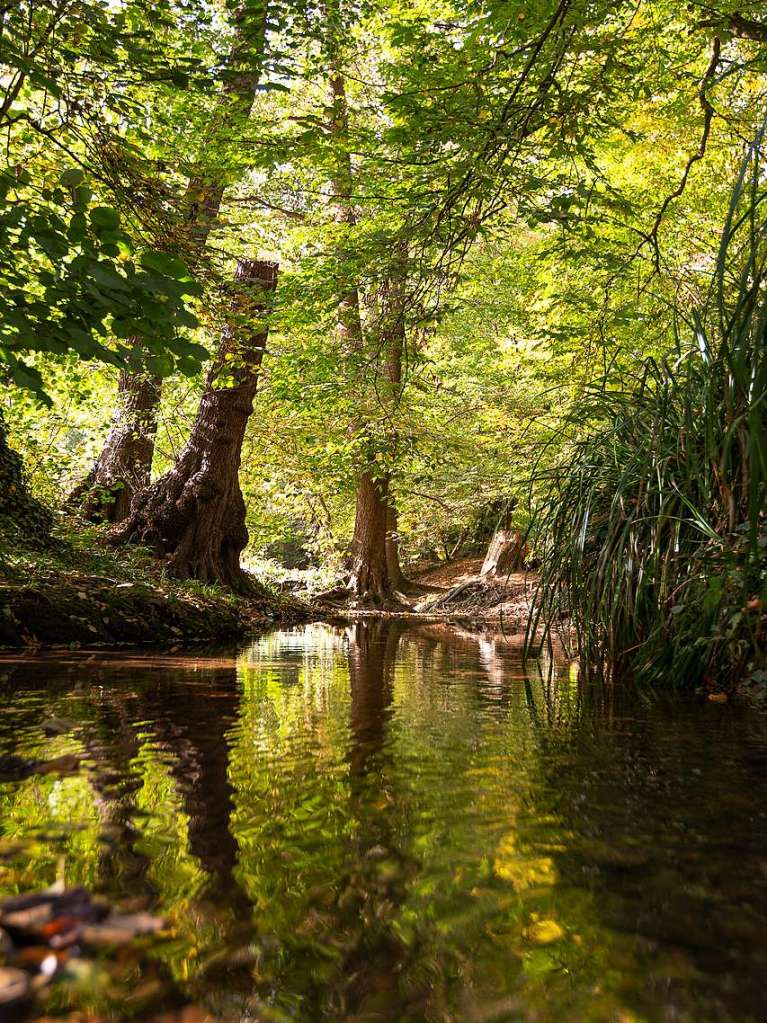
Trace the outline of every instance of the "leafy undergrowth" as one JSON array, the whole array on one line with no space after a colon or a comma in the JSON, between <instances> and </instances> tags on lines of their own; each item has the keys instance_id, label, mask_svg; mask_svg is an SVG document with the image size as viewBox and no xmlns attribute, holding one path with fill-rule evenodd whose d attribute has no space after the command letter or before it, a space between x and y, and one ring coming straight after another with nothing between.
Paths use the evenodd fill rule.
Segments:
<instances>
[{"instance_id":1,"label":"leafy undergrowth","mask_svg":"<svg viewBox=\"0 0 767 1023\"><path fill-rule=\"evenodd\" d=\"M270 626L306 619L310 615L306 605L253 579L251 596L240 598L218 587L194 582L179 582L168 577L162 565L146 551L136 547L111 550L103 545L103 530L63 518L57 523L50 543L42 547L26 542L19 531L0 533L0 646L149 644L159 646L225 643Z\"/></svg>"}]
</instances>

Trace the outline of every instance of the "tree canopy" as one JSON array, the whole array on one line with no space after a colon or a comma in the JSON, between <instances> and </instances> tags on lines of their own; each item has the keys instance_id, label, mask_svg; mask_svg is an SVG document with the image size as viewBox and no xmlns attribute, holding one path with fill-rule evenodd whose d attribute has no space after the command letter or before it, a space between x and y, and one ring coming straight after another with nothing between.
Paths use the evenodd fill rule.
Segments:
<instances>
[{"instance_id":1,"label":"tree canopy","mask_svg":"<svg viewBox=\"0 0 767 1023\"><path fill-rule=\"evenodd\" d=\"M131 497L176 468L180 452L195 441L198 404L219 389L244 387L243 367L253 369L243 436L227 456L242 489L249 542L245 559L288 556L341 573L350 545L357 549L365 485L404 562L478 550L503 518L525 530L546 495L548 467L563 463L604 414L581 399L594 388L622 393L646 363L672 368L685 321L694 322L710 288L734 182L765 117L767 22L760 2L641 0L416 0L244 0L240 3L196 0L48 0L4 7L0 38L3 90L0 123L7 162L0 176L0 369L7 384L3 405L10 438L24 459L33 492L54 506L97 466L98 507L113 523L129 513L130 499L115 513L119 488ZM233 299L231 276L247 260L279 265L279 285L268 304ZM167 558L177 557L158 525L127 520L123 539L153 536ZM197 469L181 487L185 516L202 493ZM129 463L116 449L139 433L147 440ZM268 336L255 369L244 337ZM735 271L722 286L738 291Z\"/></svg>"}]
</instances>

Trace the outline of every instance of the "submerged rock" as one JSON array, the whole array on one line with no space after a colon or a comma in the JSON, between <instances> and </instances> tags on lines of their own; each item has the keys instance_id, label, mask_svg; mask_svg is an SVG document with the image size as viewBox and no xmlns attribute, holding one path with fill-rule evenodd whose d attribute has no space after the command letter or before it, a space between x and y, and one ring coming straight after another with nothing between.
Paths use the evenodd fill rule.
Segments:
<instances>
[{"instance_id":1,"label":"submerged rock","mask_svg":"<svg viewBox=\"0 0 767 1023\"><path fill-rule=\"evenodd\" d=\"M0 900L0 1021L22 1019L34 996L63 973L79 975L90 966L89 952L126 946L139 937L156 933L166 926L164 919L144 912L124 914L113 911L107 903L82 887L69 889L55 886L45 890Z\"/></svg>"}]
</instances>

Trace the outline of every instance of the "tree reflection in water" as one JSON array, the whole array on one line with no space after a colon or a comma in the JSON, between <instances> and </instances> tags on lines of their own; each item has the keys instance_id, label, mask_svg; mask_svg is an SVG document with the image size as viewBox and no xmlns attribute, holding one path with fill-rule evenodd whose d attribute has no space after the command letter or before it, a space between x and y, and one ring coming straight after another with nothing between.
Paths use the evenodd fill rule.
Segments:
<instances>
[{"instance_id":1,"label":"tree reflection in water","mask_svg":"<svg viewBox=\"0 0 767 1023\"><path fill-rule=\"evenodd\" d=\"M588 1021L757 1023L767 945L767 895L761 882L767 827L763 806L767 741L762 726L731 708L648 708L611 689L585 689L570 664L522 665L518 639L464 628L364 620L344 628L313 626L263 637L239 659L60 654L12 661L0 731L0 756L24 759L76 754L83 763L73 776L34 775L0 780L0 886L7 893L55 881L87 884L118 904L166 913L172 934L124 957L109 986L72 992L73 1008L151 1021L160 1009L192 1001L221 1023L237 1020L357 1023L376 1020L446 1023L456 1020ZM46 736L44 722L53 716L74 726Z\"/></svg>"}]
</instances>

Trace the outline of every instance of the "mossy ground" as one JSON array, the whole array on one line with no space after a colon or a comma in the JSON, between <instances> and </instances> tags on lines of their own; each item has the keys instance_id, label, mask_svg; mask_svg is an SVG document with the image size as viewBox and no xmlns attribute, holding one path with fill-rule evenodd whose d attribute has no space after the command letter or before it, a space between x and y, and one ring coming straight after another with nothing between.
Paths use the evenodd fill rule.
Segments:
<instances>
[{"instance_id":1,"label":"mossy ground","mask_svg":"<svg viewBox=\"0 0 767 1023\"><path fill-rule=\"evenodd\" d=\"M160 646L227 643L272 626L307 619L311 614L305 605L254 580L250 597L238 597L218 587L191 582L182 583L168 577L162 565L149 552L136 547L113 550L105 545L104 530L62 517L56 522L50 543L27 542L19 529L0 530L0 646L70 645L99 646L120 644Z\"/></svg>"}]
</instances>

